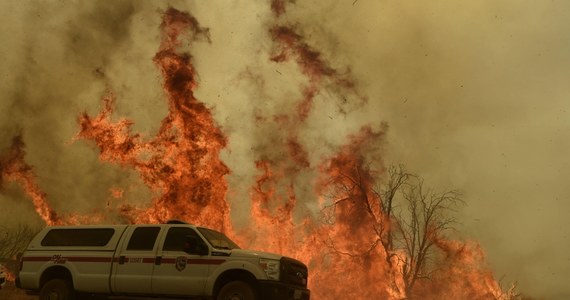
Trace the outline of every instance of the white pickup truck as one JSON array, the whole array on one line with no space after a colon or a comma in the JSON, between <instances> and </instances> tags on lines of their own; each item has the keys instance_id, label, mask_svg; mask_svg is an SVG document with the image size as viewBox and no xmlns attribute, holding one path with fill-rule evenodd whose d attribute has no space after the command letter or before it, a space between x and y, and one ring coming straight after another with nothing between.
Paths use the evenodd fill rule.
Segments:
<instances>
[{"instance_id":1,"label":"white pickup truck","mask_svg":"<svg viewBox=\"0 0 570 300\"><path fill-rule=\"evenodd\" d=\"M20 268L16 281L17 287L39 293L40 300L80 300L95 296L103 298L114 296L133 298L190 298L224 300L310 300L310 292L307 288L308 273L306 265L294 259L275 254L241 249L225 235L214 230L177 221L170 221L166 224L67 226L46 227L33 239L21 257Z\"/></svg>"}]
</instances>

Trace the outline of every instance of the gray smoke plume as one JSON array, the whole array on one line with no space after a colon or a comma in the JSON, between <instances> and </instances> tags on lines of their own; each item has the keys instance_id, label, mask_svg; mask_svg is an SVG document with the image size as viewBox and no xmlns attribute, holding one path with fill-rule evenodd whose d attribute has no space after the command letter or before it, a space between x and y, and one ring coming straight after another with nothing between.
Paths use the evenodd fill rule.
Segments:
<instances>
[{"instance_id":1,"label":"gray smoke plume","mask_svg":"<svg viewBox=\"0 0 570 300\"><path fill-rule=\"evenodd\" d=\"M327 92L318 95L302 129L298 138L310 149L309 160L315 163L363 125L387 122L390 127L385 148L388 162L405 163L409 169L424 176L435 189L461 189L468 205L461 213L461 236L478 240L487 251L490 265L505 282L518 281L521 291L530 296L561 300L570 296L567 280L570 276L570 235L566 220L570 209L570 189L565 181L570 177L570 162L567 154L570 124L567 80L570 76L570 3L559 1L519 1L511 0L463 2L446 0L432 2L351 0L326 2L298 1L289 4L286 16L335 69L350 71L368 102L345 113ZM167 110L161 89L161 77L151 60L159 44L160 11L169 5L138 1L1 1L0 12L0 152L8 148L14 135L23 134L27 153L26 161L35 168L39 183L55 210L86 212L114 204L109 189L124 189L123 202L145 203L149 194L132 171L99 162L96 149L86 141L73 142L80 111L97 112L101 104L100 99L110 88L117 96L116 117L134 120L133 131L149 136L155 133ZM237 220L248 211L245 201L257 171L253 162L263 156L279 157L270 151L275 128L258 126L255 119L271 119L274 115L294 109L300 96L301 72L294 63L277 64L269 60L272 49L267 25L272 17L268 2L218 1L197 2L173 1L169 4L181 10L190 10L210 31L212 43L197 44L192 50L200 78L197 97L212 107L219 123L229 138L229 146L223 158L233 172L228 178L232 192L229 196ZM17 186L8 184L0 194L0 221L10 227L22 222L41 223L30 202Z\"/></svg>"}]
</instances>

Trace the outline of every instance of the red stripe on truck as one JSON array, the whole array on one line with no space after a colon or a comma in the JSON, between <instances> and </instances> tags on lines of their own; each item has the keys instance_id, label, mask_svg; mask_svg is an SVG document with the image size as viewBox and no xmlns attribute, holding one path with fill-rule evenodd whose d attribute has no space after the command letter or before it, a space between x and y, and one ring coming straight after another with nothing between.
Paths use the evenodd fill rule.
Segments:
<instances>
[{"instance_id":1,"label":"red stripe on truck","mask_svg":"<svg viewBox=\"0 0 570 300\"><path fill-rule=\"evenodd\" d=\"M217 265L221 264L225 262L225 260L221 259L187 259L187 264L202 264L213 265ZM176 258L163 258L162 261L163 264L173 264L176 262Z\"/></svg>"},{"instance_id":2,"label":"red stripe on truck","mask_svg":"<svg viewBox=\"0 0 570 300\"><path fill-rule=\"evenodd\" d=\"M56 261L85 262L103 263L114 262L118 262L118 258L104 257L96 257L76 256L68 257L60 256L56 258L52 256L39 256L37 257L24 257L21 259L25 262L28 261L32 262L53 261L58 260ZM187 264L210 265L217 265L221 264L226 261L222 259L187 259ZM176 263L176 258L163 258L161 263L166 264L172 264ZM155 263L155 257L146 257L142 259L142 263ZM129 257L125 257L125 262L129 263ZM141 259L138 257L132 257L135 259Z\"/></svg>"},{"instance_id":3,"label":"red stripe on truck","mask_svg":"<svg viewBox=\"0 0 570 300\"><path fill-rule=\"evenodd\" d=\"M81 262L112 262L113 258L111 257L64 257L63 258L68 260L66 261Z\"/></svg>"},{"instance_id":4,"label":"red stripe on truck","mask_svg":"<svg viewBox=\"0 0 570 300\"><path fill-rule=\"evenodd\" d=\"M22 261L56 261L60 261L62 260L74 262L109 262L113 261L113 258L109 257L82 257L74 256L70 257L64 256L56 256L58 257L50 256L46 256L44 257L24 257L23 256Z\"/></svg>"}]
</instances>

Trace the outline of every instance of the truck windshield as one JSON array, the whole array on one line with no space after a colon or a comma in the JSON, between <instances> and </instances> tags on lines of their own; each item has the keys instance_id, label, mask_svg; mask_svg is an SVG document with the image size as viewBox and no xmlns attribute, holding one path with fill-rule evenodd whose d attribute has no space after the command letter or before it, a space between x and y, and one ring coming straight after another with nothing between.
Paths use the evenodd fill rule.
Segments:
<instances>
[{"instance_id":1,"label":"truck windshield","mask_svg":"<svg viewBox=\"0 0 570 300\"><path fill-rule=\"evenodd\" d=\"M239 249L241 248L221 232L220 232L205 228L197 228L200 232L208 241L212 246L218 249L224 249L228 250L235 249Z\"/></svg>"}]
</instances>

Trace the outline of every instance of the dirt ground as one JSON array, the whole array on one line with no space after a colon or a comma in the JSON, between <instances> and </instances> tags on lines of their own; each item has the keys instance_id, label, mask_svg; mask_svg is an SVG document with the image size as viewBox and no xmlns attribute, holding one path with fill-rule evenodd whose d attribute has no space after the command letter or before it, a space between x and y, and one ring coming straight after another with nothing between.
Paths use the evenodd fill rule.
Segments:
<instances>
[{"instance_id":1,"label":"dirt ground","mask_svg":"<svg viewBox=\"0 0 570 300\"><path fill-rule=\"evenodd\" d=\"M16 288L13 283L9 282L0 290L0 300L38 300L38 295L28 295L22 290ZM113 297L112 300L134 300L133 298L127 297ZM155 298L138 298L135 300L169 300L165 298L163 299ZM83 298L78 300L84 300Z\"/></svg>"},{"instance_id":2,"label":"dirt ground","mask_svg":"<svg viewBox=\"0 0 570 300\"><path fill-rule=\"evenodd\" d=\"M5 286L1 289L0 290L0 300L38 300L37 296L33 296L25 294L26 293L22 290L17 289L12 282L7 282Z\"/></svg>"},{"instance_id":3,"label":"dirt ground","mask_svg":"<svg viewBox=\"0 0 570 300\"><path fill-rule=\"evenodd\" d=\"M25 291L16 288L13 282L7 282L5 286L0 290L0 300L38 300L38 295L29 295L25 293ZM111 299L118 300L133 300L133 298L127 297L114 297ZM137 300L161 300L157 298L137 298ZM169 300L164 298L163 300ZM83 299L78 299L81 300Z\"/></svg>"}]
</instances>

